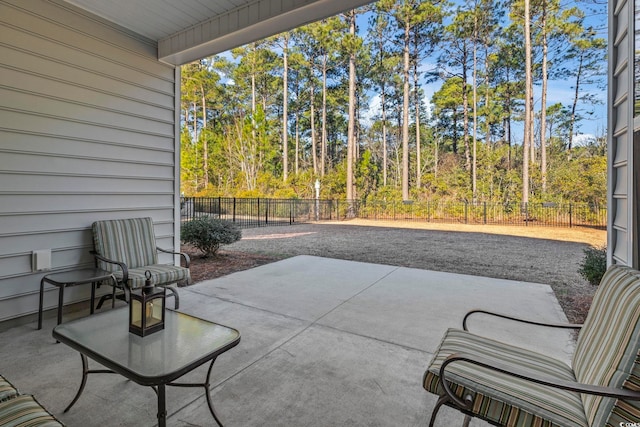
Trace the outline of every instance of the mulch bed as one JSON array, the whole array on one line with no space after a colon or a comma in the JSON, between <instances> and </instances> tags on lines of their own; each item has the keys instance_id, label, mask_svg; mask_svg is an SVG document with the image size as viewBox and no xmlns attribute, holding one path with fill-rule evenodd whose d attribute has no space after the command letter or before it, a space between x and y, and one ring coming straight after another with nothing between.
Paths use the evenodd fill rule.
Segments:
<instances>
[{"instance_id":1,"label":"mulch bed","mask_svg":"<svg viewBox=\"0 0 640 427\"><path fill-rule=\"evenodd\" d=\"M236 251L230 251L221 249L213 256L206 258L202 258L202 252L190 245L182 245L181 251L187 253L191 259L191 264L190 269L193 284L194 283L227 275L237 271L241 271L280 260L282 258Z\"/></svg>"}]
</instances>

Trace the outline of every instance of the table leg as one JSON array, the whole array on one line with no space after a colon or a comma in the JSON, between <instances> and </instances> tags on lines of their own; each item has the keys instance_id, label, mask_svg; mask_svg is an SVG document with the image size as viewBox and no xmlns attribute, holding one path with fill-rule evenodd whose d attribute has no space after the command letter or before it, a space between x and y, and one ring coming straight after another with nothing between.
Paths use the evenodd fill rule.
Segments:
<instances>
[{"instance_id":1,"label":"table leg","mask_svg":"<svg viewBox=\"0 0 640 427\"><path fill-rule=\"evenodd\" d=\"M165 385L163 384L157 386L158 410L157 419L158 417L158 427L166 427L166 418L167 414L166 409L166 404Z\"/></svg>"},{"instance_id":2,"label":"table leg","mask_svg":"<svg viewBox=\"0 0 640 427\"><path fill-rule=\"evenodd\" d=\"M210 379L213 366L217 358L213 358L211 362L207 374L206 379L204 383L168 383L167 385L171 386L182 387L202 387L205 389L205 393L207 404L212 415L217 424L221 427L223 427L223 425L215 411L212 400L210 394Z\"/></svg>"},{"instance_id":3,"label":"table leg","mask_svg":"<svg viewBox=\"0 0 640 427\"><path fill-rule=\"evenodd\" d=\"M94 303L96 286L96 282L92 282L91 285L91 292L90 305L91 303L90 310L90 314L94 314Z\"/></svg>"},{"instance_id":4,"label":"table leg","mask_svg":"<svg viewBox=\"0 0 640 427\"><path fill-rule=\"evenodd\" d=\"M213 366L216 359L214 358L211 362L207 373L206 382L204 386L205 390L205 394L207 401L208 406L212 415L219 426L224 427L223 426L217 414L214 409L212 401L210 394L210 378Z\"/></svg>"},{"instance_id":5,"label":"table leg","mask_svg":"<svg viewBox=\"0 0 640 427\"><path fill-rule=\"evenodd\" d=\"M83 372L82 379L80 387L72 401L63 412L65 413L69 411L72 406L76 403L83 391L86 384L87 378L89 372L88 367L88 363L87 358L84 354L80 354L82 359L82 366Z\"/></svg>"},{"instance_id":6,"label":"table leg","mask_svg":"<svg viewBox=\"0 0 640 427\"><path fill-rule=\"evenodd\" d=\"M43 303L44 283L44 276L41 280L40 285L39 301L38 320L38 325L37 329L39 330L42 328L43 308Z\"/></svg>"},{"instance_id":7,"label":"table leg","mask_svg":"<svg viewBox=\"0 0 640 427\"><path fill-rule=\"evenodd\" d=\"M111 370L103 369L95 369L93 370L89 369L88 358L84 354L80 353L82 361L82 371L83 371L81 384L75 396L70 404L64 409L64 413L68 412L71 408L77 401L82 393L85 387L87 380L88 375L92 373L107 373L114 374L115 372Z\"/></svg>"},{"instance_id":8,"label":"table leg","mask_svg":"<svg viewBox=\"0 0 640 427\"><path fill-rule=\"evenodd\" d=\"M62 284L59 288L59 296L58 307L57 324L59 325L62 321L62 313L64 297L64 292L65 284Z\"/></svg>"}]
</instances>

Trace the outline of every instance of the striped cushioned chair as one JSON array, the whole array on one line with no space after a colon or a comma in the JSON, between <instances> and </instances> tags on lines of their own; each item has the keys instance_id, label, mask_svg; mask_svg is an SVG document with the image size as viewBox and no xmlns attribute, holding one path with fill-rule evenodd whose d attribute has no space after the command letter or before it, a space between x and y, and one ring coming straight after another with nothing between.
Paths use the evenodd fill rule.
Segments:
<instances>
[{"instance_id":1,"label":"striped cushioned chair","mask_svg":"<svg viewBox=\"0 0 640 427\"><path fill-rule=\"evenodd\" d=\"M0 375L0 402L16 397L18 394L17 390L10 382Z\"/></svg>"},{"instance_id":2,"label":"striped cushioned chair","mask_svg":"<svg viewBox=\"0 0 640 427\"><path fill-rule=\"evenodd\" d=\"M29 395L18 395L13 398L0 403L0 426L7 427L63 427L65 426L39 404L33 396Z\"/></svg>"},{"instance_id":3,"label":"striped cushioned chair","mask_svg":"<svg viewBox=\"0 0 640 427\"><path fill-rule=\"evenodd\" d=\"M463 322L463 330L449 328L423 378L424 389L440 396L432 414L430 426L434 425L437 414L442 405L454 407L466 415L464 424L467 425L471 417L477 417L498 426L530 427L590 427L640 425L640 272L621 266L612 266L606 272L594 297L591 308L584 325L546 325L535 322L526 322L538 325L577 328L581 328L571 366L547 356L470 333L466 329L467 318L474 313L484 313L514 320L520 320L508 316L477 310L468 313Z\"/></svg>"},{"instance_id":4,"label":"striped cushioned chair","mask_svg":"<svg viewBox=\"0 0 640 427\"><path fill-rule=\"evenodd\" d=\"M133 218L130 219L95 221L92 226L96 258L98 267L113 273L118 282L118 287L123 288L125 299L128 290L143 287L145 282L145 272L150 271L152 283L158 286L164 286L175 295L175 308L179 308L179 298L177 290L168 285L180 282L190 283L189 258L186 254L170 251L156 247L152 218ZM182 256L185 261L186 267L158 263L158 251ZM103 296L99 302L98 307L108 298L114 298L115 294Z\"/></svg>"}]
</instances>

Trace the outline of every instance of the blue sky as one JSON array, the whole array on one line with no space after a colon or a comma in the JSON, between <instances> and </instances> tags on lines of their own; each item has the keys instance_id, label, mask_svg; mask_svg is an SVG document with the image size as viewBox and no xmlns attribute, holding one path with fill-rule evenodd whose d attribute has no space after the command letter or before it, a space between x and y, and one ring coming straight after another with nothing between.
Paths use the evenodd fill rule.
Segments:
<instances>
[{"instance_id":1,"label":"blue sky","mask_svg":"<svg viewBox=\"0 0 640 427\"><path fill-rule=\"evenodd\" d=\"M593 114L579 122L575 131L577 144L582 140L606 134L607 118L607 110L606 106L607 94L606 89L593 86L583 87L580 92L584 93L587 91L598 100L600 104L592 105L578 104L578 109L593 110ZM598 36L607 39L606 21L607 23L606 4L578 3L572 0L565 7L577 6L585 12L585 26L592 26L598 29ZM547 107L556 103L561 103L566 106L570 106L574 97L574 81L552 80L548 82L547 101ZM428 84L423 83L421 87L425 94L425 104L429 105L430 100L433 95L442 86L442 81L438 81ZM514 142L519 144L522 140L522 124L514 123L512 127ZM359 31L362 37L366 37L368 15L359 16ZM364 117L376 115L380 102L376 96L372 94L371 111ZM537 111L540 107L541 88L537 85L534 89L534 107ZM434 69L435 65L423 65L423 70ZM587 12L587 6L596 10ZM602 80L606 83L606 74ZM605 71L607 64L603 64Z\"/></svg>"}]
</instances>

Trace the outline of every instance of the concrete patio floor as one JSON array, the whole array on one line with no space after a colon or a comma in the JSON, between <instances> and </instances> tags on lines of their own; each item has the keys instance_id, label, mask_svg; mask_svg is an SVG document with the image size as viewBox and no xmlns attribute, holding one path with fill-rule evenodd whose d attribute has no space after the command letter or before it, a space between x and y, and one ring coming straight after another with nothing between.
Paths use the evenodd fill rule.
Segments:
<instances>
[{"instance_id":1,"label":"concrete patio floor","mask_svg":"<svg viewBox=\"0 0 640 427\"><path fill-rule=\"evenodd\" d=\"M219 357L213 369L211 397L224 426L426 426L436 398L421 387L422 375L446 328L460 326L465 311L479 307L553 322L567 321L550 287L545 285L308 256L298 256L180 289L181 311L233 327L242 332L241 344ZM56 319L50 312L41 331L36 330L36 322L12 328L0 333L0 372L24 393L34 394L39 401L68 426L152 426L156 424L156 396L150 388L142 387L117 375L90 375L84 393L68 414L61 413L76 392L82 375L79 354L63 344L57 344L50 334ZM570 332L539 328L479 317L470 323L470 330L540 351L568 362L574 347ZM167 388L168 426L215 426L200 389L171 388ZM463 417L456 411L446 408L439 415L437 426L460 425ZM184 379L201 382L206 374L206 365L187 375ZM88 310L64 315L66 321L75 315L88 315ZM488 425L474 420L472 426Z\"/></svg>"}]
</instances>

